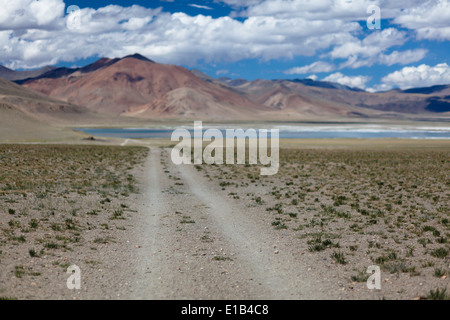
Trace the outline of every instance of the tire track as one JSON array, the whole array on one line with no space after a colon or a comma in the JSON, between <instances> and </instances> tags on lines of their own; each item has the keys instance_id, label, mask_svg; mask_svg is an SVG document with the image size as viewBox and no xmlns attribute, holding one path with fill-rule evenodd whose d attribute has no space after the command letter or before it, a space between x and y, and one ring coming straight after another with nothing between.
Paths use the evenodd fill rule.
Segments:
<instances>
[{"instance_id":1,"label":"tire track","mask_svg":"<svg viewBox=\"0 0 450 320\"><path fill-rule=\"evenodd\" d=\"M320 279L313 279L306 277L305 264L299 261L300 257L273 237L263 223L246 215L246 208L226 198L217 188L192 166L188 165L175 166L170 159L170 152L152 147L145 168L145 182L147 187L143 187L141 216L134 231L138 248L135 260L130 262L133 272L130 298L135 299L314 299L332 298ZM274 252L274 243L278 244L277 253ZM180 220L193 220L192 223L184 223Z\"/></svg>"},{"instance_id":2,"label":"tire track","mask_svg":"<svg viewBox=\"0 0 450 320\"><path fill-rule=\"evenodd\" d=\"M237 206L218 192L214 192L215 187L210 182L194 169L193 165L181 165L177 168L191 195L197 198L206 205L215 228L237 251L242 263L246 265L246 276L251 275L256 281L252 283L262 283L264 290L259 289L258 297L250 296L246 298L251 299L324 299L331 298L330 292L326 290L319 279L311 279L307 277L308 273L289 248L285 247L279 247L274 251L274 243L278 243L277 239L272 238L269 233L264 232L266 225L251 219L245 214L246 208Z\"/></svg>"}]
</instances>

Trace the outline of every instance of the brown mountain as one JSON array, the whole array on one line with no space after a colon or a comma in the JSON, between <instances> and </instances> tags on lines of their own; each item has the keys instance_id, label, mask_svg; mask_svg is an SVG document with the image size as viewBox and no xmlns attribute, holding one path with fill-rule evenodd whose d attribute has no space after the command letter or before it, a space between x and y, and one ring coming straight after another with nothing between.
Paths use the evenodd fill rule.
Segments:
<instances>
[{"instance_id":1,"label":"brown mountain","mask_svg":"<svg viewBox=\"0 0 450 320\"><path fill-rule=\"evenodd\" d=\"M29 116L36 120L55 119L62 121L70 121L79 116L83 116L87 114L92 114L86 108L75 105L54 99L23 87L7 80L0 79L0 102L4 105L8 105L12 108Z\"/></svg>"},{"instance_id":2,"label":"brown mountain","mask_svg":"<svg viewBox=\"0 0 450 320\"><path fill-rule=\"evenodd\" d=\"M85 124L93 124L110 123L111 119L94 113L85 108L62 101L57 100L23 87L4 79L0 79L0 140L3 141L43 140L41 139L50 140L60 138L69 138L75 136L70 127Z\"/></svg>"},{"instance_id":3,"label":"brown mountain","mask_svg":"<svg viewBox=\"0 0 450 320\"><path fill-rule=\"evenodd\" d=\"M119 114L144 118L181 118L230 119L254 119L259 117L259 113L269 111L270 108L256 104L223 85L205 81L199 78L185 68L172 65L159 64L137 54L120 59L101 59L94 64L81 69L73 70L55 70L39 77L22 82L23 86L58 99L79 105L85 106L89 109L98 112L119 115Z\"/></svg>"},{"instance_id":4,"label":"brown mountain","mask_svg":"<svg viewBox=\"0 0 450 320\"><path fill-rule=\"evenodd\" d=\"M395 90L379 93L372 93L338 84L307 79L285 80L261 80L249 81L242 79L235 80L227 78L215 79L198 70L190 71L182 67L157 63L137 54L118 59L103 58L94 63L82 68L61 68L53 69L34 78L16 81L24 86L54 98L78 105L84 106L93 111L111 115L124 115L137 118L169 119L240 120L323 120L357 118L437 118L450 116L450 86L439 86L406 90Z\"/></svg>"},{"instance_id":5,"label":"brown mountain","mask_svg":"<svg viewBox=\"0 0 450 320\"><path fill-rule=\"evenodd\" d=\"M16 71L5 67L0 65L0 78L1 78L12 81L23 80L23 79L39 77L41 75L56 69L55 67L49 66L44 67L36 70L22 71Z\"/></svg>"},{"instance_id":6,"label":"brown mountain","mask_svg":"<svg viewBox=\"0 0 450 320\"><path fill-rule=\"evenodd\" d=\"M378 93L371 93L333 83L304 79L306 80L255 80L233 88L252 101L284 112L295 113L305 116L316 116L321 117L325 116L364 117L411 117L415 118L419 116L438 117L450 117L450 86L439 86L406 90L394 90Z\"/></svg>"},{"instance_id":7,"label":"brown mountain","mask_svg":"<svg viewBox=\"0 0 450 320\"><path fill-rule=\"evenodd\" d=\"M232 87L250 100L262 105L266 106L275 111L276 119L306 119L327 118L332 119L336 118L359 117L378 117L383 115L383 112L363 108L349 104L347 100L329 99L334 96L330 91L339 92L348 95L349 93L342 90L316 87L311 87L303 84L290 81L256 80Z\"/></svg>"}]
</instances>

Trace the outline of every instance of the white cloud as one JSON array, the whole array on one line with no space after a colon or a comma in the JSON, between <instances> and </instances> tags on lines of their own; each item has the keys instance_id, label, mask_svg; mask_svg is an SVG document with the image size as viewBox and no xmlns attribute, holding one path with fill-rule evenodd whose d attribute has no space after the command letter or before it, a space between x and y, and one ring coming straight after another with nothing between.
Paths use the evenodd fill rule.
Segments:
<instances>
[{"instance_id":1,"label":"white cloud","mask_svg":"<svg viewBox=\"0 0 450 320\"><path fill-rule=\"evenodd\" d=\"M329 63L321 61L318 61L308 65L300 67L295 67L285 71L286 74L303 74L312 73L329 72L333 71L335 68L335 66Z\"/></svg>"},{"instance_id":2,"label":"white cloud","mask_svg":"<svg viewBox=\"0 0 450 320\"><path fill-rule=\"evenodd\" d=\"M74 61L96 55L105 56L114 56L112 51L116 48L122 48L126 55L132 53L132 42L139 43L144 39L148 41L152 36L148 31L150 27L149 22L157 15L161 15L161 10L155 10L134 6L125 8L112 5L97 10L86 8L80 11L81 22L80 29L67 28L68 15L64 15L64 3L60 0L38 1L48 7L39 7L39 13L47 13L50 17L47 25L38 25L42 19L37 19L33 26L28 28L25 24L18 26L22 21L14 17L17 7L11 7L12 20L17 22L14 26L7 25L9 30L0 31L0 63L12 68L34 68L56 63L60 61ZM53 7L60 12L52 16L48 13ZM20 0L22 4L26 3L32 7L30 1ZM4 17L0 15L0 26ZM24 14L29 16L27 7ZM140 45L135 49L141 49Z\"/></svg>"},{"instance_id":3,"label":"white cloud","mask_svg":"<svg viewBox=\"0 0 450 320\"><path fill-rule=\"evenodd\" d=\"M382 79L382 85L376 88L379 90L397 87L402 89L406 89L414 87L424 87L442 84L450 84L450 66L446 63L442 63L434 66L423 64L416 67L405 67L399 70L389 74Z\"/></svg>"},{"instance_id":4,"label":"white cloud","mask_svg":"<svg viewBox=\"0 0 450 320\"><path fill-rule=\"evenodd\" d=\"M378 59L379 63L384 64L390 66L396 64L400 64L404 65L419 61L425 57L429 50L423 49L415 49L413 50L408 50L400 52L398 51L394 51L390 54L386 55L385 54L381 54Z\"/></svg>"},{"instance_id":5,"label":"white cloud","mask_svg":"<svg viewBox=\"0 0 450 320\"><path fill-rule=\"evenodd\" d=\"M434 1L423 1L420 5L409 7L405 6L405 10L398 16L394 20L394 22L403 26L409 29L415 30L419 39L427 39L450 40L450 2L447 0L436 0Z\"/></svg>"},{"instance_id":6,"label":"white cloud","mask_svg":"<svg viewBox=\"0 0 450 320\"><path fill-rule=\"evenodd\" d=\"M312 1L308 0L270 0L268 1L259 1L251 4L247 10L241 12L241 15L248 16L270 16L280 18L293 18L291 17L304 18L310 20L323 20L332 19L351 20L364 19L368 17L366 10L369 5L375 2L368 0L349 1L343 0L316 0Z\"/></svg>"},{"instance_id":7,"label":"white cloud","mask_svg":"<svg viewBox=\"0 0 450 320\"><path fill-rule=\"evenodd\" d=\"M264 0L219 0L216 2L221 2L233 7L238 8L242 8L257 4L263 1Z\"/></svg>"},{"instance_id":8,"label":"white cloud","mask_svg":"<svg viewBox=\"0 0 450 320\"><path fill-rule=\"evenodd\" d=\"M126 8L114 5L97 9L85 8L80 11L80 29L66 28L67 15L55 15L56 19L51 19L50 27L24 29L20 33L13 28L3 31L6 33L0 39L0 62L10 67L31 68L54 63L61 60L73 61L95 55L113 57L118 57L138 52L160 62L195 66L196 62L201 59L208 61L236 61L248 58L254 58L266 60L284 58L292 58L297 55L313 56L318 50L327 49L334 45L351 39L350 32L361 29L357 23L336 20L324 21L310 21L299 18L251 17L242 21L226 17L213 18L209 16L190 16L180 12L171 14L134 5ZM47 0L59 5L63 4L62 0Z\"/></svg>"},{"instance_id":9,"label":"white cloud","mask_svg":"<svg viewBox=\"0 0 450 320\"><path fill-rule=\"evenodd\" d=\"M357 56L371 57L393 46L402 45L406 40L406 33L393 28L389 28L374 32L362 40L355 37L349 42L336 47L332 50L330 54L332 58L345 58L351 56Z\"/></svg>"},{"instance_id":10,"label":"white cloud","mask_svg":"<svg viewBox=\"0 0 450 320\"><path fill-rule=\"evenodd\" d=\"M201 15L191 16L179 12L172 14L135 5L128 7L112 5L97 9L85 8L80 11L81 18L80 29L68 29L65 3L61 0L0 0L0 63L10 67L31 68L63 61L73 61L95 55L117 57L138 52L160 62L194 66L198 60L231 62L251 58L263 60L280 59L290 59L296 56L313 56L319 52L326 57L346 60L339 68L369 66L377 63L389 65L417 62L425 56L426 51L422 49L403 50L393 47L403 45L408 39L407 32L391 28L375 31L362 40L357 38L363 28L355 21L368 18L367 5L374 3L382 7L382 18L397 17L399 23L427 37L445 38L449 32L446 5L436 1L428 7L418 0L404 1L400 4L392 0L361 0L357 1L339 0L215 0L233 6L247 17L243 20L226 17L213 18ZM427 8L432 8L432 18L422 18L423 22L416 27L412 22L414 17L427 14ZM322 72L319 65L309 66L312 72Z\"/></svg>"},{"instance_id":11,"label":"white cloud","mask_svg":"<svg viewBox=\"0 0 450 320\"><path fill-rule=\"evenodd\" d=\"M385 84L378 84L371 88L367 88L366 91L371 93L378 92L388 91L392 89L392 86Z\"/></svg>"},{"instance_id":12,"label":"white cloud","mask_svg":"<svg viewBox=\"0 0 450 320\"><path fill-rule=\"evenodd\" d=\"M199 9L212 10L214 10L211 7L202 5L192 4L188 4L188 6L194 7Z\"/></svg>"},{"instance_id":13,"label":"white cloud","mask_svg":"<svg viewBox=\"0 0 450 320\"><path fill-rule=\"evenodd\" d=\"M307 77L307 79L309 79L314 80L314 81L318 79L318 76L314 74Z\"/></svg>"},{"instance_id":14,"label":"white cloud","mask_svg":"<svg viewBox=\"0 0 450 320\"><path fill-rule=\"evenodd\" d=\"M332 74L323 79L323 81L334 82L339 84L348 86L354 88L366 89L366 83L372 78L368 76L346 76L339 72L336 73Z\"/></svg>"},{"instance_id":15,"label":"white cloud","mask_svg":"<svg viewBox=\"0 0 450 320\"><path fill-rule=\"evenodd\" d=\"M394 28L388 28L381 31L377 31L371 34L362 40L355 38L348 42L333 48L329 55L334 59L348 59L340 65L340 68L358 68L364 66L371 66L377 63L389 65L398 64L406 64L418 61L425 57L427 50L423 49L400 51L394 51L389 54L384 53L392 47L402 45L407 41L406 32L398 30Z\"/></svg>"},{"instance_id":16,"label":"white cloud","mask_svg":"<svg viewBox=\"0 0 450 320\"><path fill-rule=\"evenodd\" d=\"M148 23L152 20L152 17L132 17L122 24L123 29L128 30L138 30L142 28Z\"/></svg>"},{"instance_id":17,"label":"white cloud","mask_svg":"<svg viewBox=\"0 0 450 320\"><path fill-rule=\"evenodd\" d=\"M60 0L42 0L38 1L34 0L16 0L12 1L8 0L0 0L0 30L19 30L36 28L45 29L52 29L62 27L62 18L64 15L65 4Z\"/></svg>"},{"instance_id":18,"label":"white cloud","mask_svg":"<svg viewBox=\"0 0 450 320\"><path fill-rule=\"evenodd\" d=\"M393 0L241 0L222 0L218 1L234 6L238 10L237 15L246 16L269 16L281 18L292 17L298 17L305 18L309 20L318 20L337 19L351 21L359 20L364 22L371 14L367 14L367 8L371 5L376 5L380 7L382 19L390 19L398 17L404 14L409 9L419 8L420 14L425 14L427 10L423 5L424 0L405 0L401 1ZM436 1L425 0L426 4L430 2L435 3Z\"/></svg>"},{"instance_id":19,"label":"white cloud","mask_svg":"<svg viewBox=\"0 0 450 320\"><path fill-rule=\"evenodd\" d=\"M220 70L216 71L216 75L225 75L229 73L229 70L223 69L224 70Z\"/></svg>"}]
</instances>

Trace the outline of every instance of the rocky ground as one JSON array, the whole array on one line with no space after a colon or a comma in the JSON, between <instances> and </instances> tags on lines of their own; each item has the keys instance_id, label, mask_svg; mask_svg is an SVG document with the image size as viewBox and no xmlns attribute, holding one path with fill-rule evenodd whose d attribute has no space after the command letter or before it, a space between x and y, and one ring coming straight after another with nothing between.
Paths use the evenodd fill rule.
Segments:
<instances>
[{"instance_id":1,"label":"rocky ground","mask_svg":"<svg viewBox=\"0 0 450 320\"><path fill-rule=\"evenodd\" d=\"M390 299L444 298L443 289L448 287L450 239L449 149L440 147L417 151L282 149L278 175L261 177L258 166L175 166L170 159L170 149L130 147L46 146L1 146L0 201L0 297L23 299ZM371 264L381 267L381 290L369 290L366 285L367 269ZM66 285L68 267L74 264L81 269L81 290L69 290Z\"/></svg>"}]
</instances>

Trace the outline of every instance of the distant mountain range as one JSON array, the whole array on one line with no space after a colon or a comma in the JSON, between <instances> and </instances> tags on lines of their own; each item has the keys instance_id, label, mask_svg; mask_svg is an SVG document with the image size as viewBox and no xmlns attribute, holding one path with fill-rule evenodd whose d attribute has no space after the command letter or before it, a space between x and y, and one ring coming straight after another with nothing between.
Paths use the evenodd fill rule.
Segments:
<instances>
[{"instance_id":1,"label":"distant mountain range","mask_svg":"<svg viewBox=\"0 0 450 320\"><path fill-rule=\"evenodd\" d=\"M29 78L33 78L38 77L43 74L53 70L57 68L49 66L47 66L36 70L26 71L16 71L5 67L0 65L0 78L1 78L12 81L21 80Z\"/></svg>"},{"instance_id":2,"label":"distant mountain range","mask_svg":"<svg viewBox=\"0 0 450 320\"><path fill-rule=\"evenodd\" d=\"M26 137L28 141L41 138L50 139L49 131L51 126L53 133L56 132L55 136L67 136L67 132L61 132L59 126L77 123L89 123L90 120L94 122L103 116L92 113L86 108L60 101L20 86L14 83L4 79L0 79L0 138L2 142L7 141L13 141Z\"/></svg>"},{"instance_id":3,"label":"distant mountain range","mask_svg":"<svg viewBox=\"0 0 450 320\"><path fill-rule=\"evenodd\" d=\"M22 87L14 85L15 90L23 89L25 97L34 92L40 92L39 99L47 96L49 106L59 100L69 110L77 110L77 105L82 112L149 119L248 120L324 120L382 118L395 119L450 118L450 85L372 93L331 82L315 81L310 79L278 80L260 80L250 81L243 79L213 78L198 70L188 70L179 66L157 63L139 54L113 59L103 58L82 68L61 68L47 67L32 71L15 71L0 66L0 77L14 81ZM9 82L1 81L0 90L2 86L10 86Z\"/></svg>"}]
</instances>

